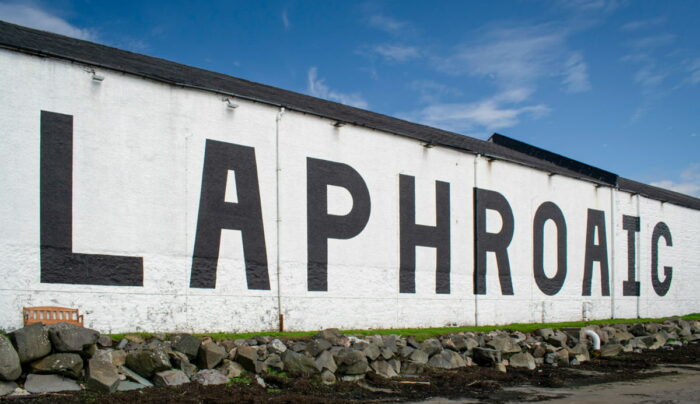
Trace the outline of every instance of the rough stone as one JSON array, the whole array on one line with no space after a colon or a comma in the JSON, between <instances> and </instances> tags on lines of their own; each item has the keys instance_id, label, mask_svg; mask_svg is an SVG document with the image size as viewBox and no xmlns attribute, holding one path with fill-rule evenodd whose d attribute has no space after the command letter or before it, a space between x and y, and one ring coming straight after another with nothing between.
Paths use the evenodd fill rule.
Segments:
<instances>
[{"instance_id":1,"label":"rough stone","mask_svg":"<svg viewBox=\"0 0 700 404\"><path fill-rule=\"evenodd\" d=\"M349 374L341 376L341 380L347 382L356 382L365 378L365 374L361 374L353 374L351 375Z\"/></svg>"},{"instance_id":2,"label":"rough stone","mask_svg":"<svg viewBox=\"0 0 700 404\"><path fill-rule=\"evenodd\" d=\"M332 354L328 351L323 351L315 360L316 366L319 371L326 369L333 373L337 370L337 366Z\"/></svg>"},{"instance_id":3,"label":"rough stone","mask_svg":"<svg viewBox=\"0 0 700 404\"><path fill-rule=\"evenodd\" d=\"M59 375L50 375L28 374L25 382L24 387L29 393L48 393L66 391L80 391L81 388L76 381Z\"/></svg>"},{"instance_id":4,"label":"rough stone","mask_svg":"<svg viewBox=\"0 0 700 404\"><path fill-rule=\"evenodd\" d=\"M644 342L645 342L648 347L648 349L655 350L662 346L666 343L666 338L660 333L656 333L656 334L649 336L646 337L642 337Z\"/></svg>"},{"instance_id":5,"label":"rough stone","mask_svg":"<svg viewBox=\"0 0 700 404\"><path fill-rule=\"evenodd\" d=\"M336 328L331 329L327 329L320 331L316 334L314 338L319 339L323 339L336 346L336 342L343 337L342 333Z\"/></svg>"},{"instance_id":6,"label":"rough stone","mask_svg":"<svg viewBox=\"0 0 700 404\"><path fill-rule=\"evenodd\" d=\"M393 354L397 353L399 346L400 337L396 336L398 335L388 335L382 336L382 339L384 344L384 348L389 351Z\"/></svg>"},{"instance_id":7,"label":"rough stone","mask_svg":"<svg viewBox=\"0 0 700 404\"><path fill-rule=\"evenodd\" d=\"M323 384L330 385L335 383L336 382L336 378L333 372L332 372L328 370L324 370L321 374L321 381Z\"/></svg>"},{"instance_id":8,"label":"rough stone","mask_svg":"<svg viewBox=\"0 0 700 404\"><path fill-rule=\"evenodd\" d=\"M111 337L105 335L101 335L98 339L97 341L97 345L101 348L110 348L113 346L114 342Z\"/></svg>"},{"instance_id":9,"label":"rough stone","mask_svg":"<svg viewBox=\"0 0 700 404\"><path fill-rule=\"evenodd\" d=\"M154 377L153 383L157 386L175 386L191 382L188 377L183 371L179 370L166 370L168 371L157 372Z\"/></svg>"},{"instance_id":10,"label":"rough stone","mask_svg":"<svg viewBox=\"0 0 700 404\"><path fill-rule=\"evenodd\" d=\"M202 341L198 338L189 334L176 334L171 337L171 345L173 350L186 354L190 361L195 360L198 356L199 351L202 344Z\"/></svg>"},{"instance_id":11,"label":"rough stone","mask_svg":"<svg viewBox=\"0 0 700 404\"><path fill-rule=\"evenodd\" d=\"M428 363L429 357L429 356L425 351L418 349L416 350L415 350L410 354L408 358L411 362L423 365Z\"/></svg>"},{"instance_id":12,"label":"rough stone","mask_svg":"<svg viewBox=\"0 0 700 404\"><path fill-rule=\"evenodd\" d=\"M546 339L547 342L552 345L558 347L565 347L568 339L567 334L559 330L555 330L552 335Z\"/></svg>"},{"instance_id":13,"label":"rough stone","mask_svg":"<svg viewBox=\"0 0 700 404\"><path fill-rule=\"evenodd\" d=\"M207 369L199 371L193 378L193 381L197 382L203 385L213 385L224 384L228 383L228 378L224 375L218 371L213 369Z\"/></svg>"},{"instance_id":14,"label":"rough stone","mask_svg":"<svg viewBox=\"0 0 700 404\"><path fill-rule=\"evenodd\" d=\"M623 345L616 343L610 343L605 345L601 346L600 355L602 357L609 357L618 355L623 349Z\"/></svg>"},{"instance_id":15,"label":"rough stone","mask_svg":"<svg viewBox=\"0 0 700 404\"><path fill-rule=\"evenodd\" d=\"M315 357L319 355L322 352L328 349L332 346L332 343L325 339L314 339L308 343L305 350L310 356Z\"/></svg>"},{"instance_id":16,"label":"rough stone","mask_svg":"<svg viewBox=\"0 0 700 404\"><path fill-rule=\"evenodd\" d=\"M475 347L472 352L472 356L475 363L482 366L491 366L501 362L501 352L495 349L487 348Z\"/></svg>"},{"instance_id":17,"label":"rough stone","mask_svg":"<svg viewBox=\"0 0 700 404\"><path fill-rule=\"evenodd\" d=\"M392 366L388 362L383 360L382 360L372 362L370 366L374 372L381 376L385 378L390 378L398 376L398 375Z\"/></svg>"},{"instance_id":18,"label":"rough stone","mask_svg":"<svg viewBox=\"0 0 700 404\"><path fill-rule=\"evenodd\" d=\"M49 336L55 351L62 352L80 352L97 342L100 335L97 331L67 323L59 323L48 327Z\"/></svg>"},{"instance_id":19,"label":"rough stone","mask_svg":"<svg viewBox=\"0 0 700 404\"><path fill-rule=\"evenodd\" d=\"M419 349L424 352L428 354L428 356L432 356L442 351L442 345L438 339L434 338L430 338L422 342Z\"/></svg>"},{"instance_id":20,"label":"rough stone","mask_svg":"<svg viewBox=\"0 0 700 404\"><path fill-rule=\"evenodd\" d=\"M17 379L21 375L22 371L20 359L16 351L9 340L4 336L0 334L0 380L13 381Z\"/></svg>"},{"instance_id":21,"label":"rough stone","mask_svg":"<svg viewBox=\"0 0 700 404\"><path fill-rule=\"evenodd\" d=\"M144 378L137 373L125 366L118 367L119 372L135 382L144 385L148 387L152 387L154 385L150 381Z\"/></svg>"},{"instance_id":22,"label":"rough stone","mask_svg":"<svg viewBox=\"0 0 700 404\"><path fill-rule=\"evenodd\" d=\"M543 338L545 341L554 336L554 331L550 328L543 328L534 331L534 334Z\"/></svg>"},{"instance_id":23,"label":"rough stone","mask_svg":"<svg viewBox=\"0 0 700 404\"><path fill-rule=\"evenodd\" d=\"M523 353L518 353L511 356L509 362L511 367L526 368L531 369L531 370L536 368L535 359L530 353L525 352Z\"/></svg>"},{"instance_id":24,"label":"rough stone","mask_svg":"<svg viewBox=\"0 0 700 404\"><path fill-rule=\"evenodd\" d=\"M399 349L399 355L403 358L408 358L416 349L412 347L408 346L404 346Z\"/></svg>"},{"instance_id":25,"label":"rough stone","mask_svg":"<svg viewBox=\"0 0 700 404\"><path fill-rule=\"evenodd\" d=\"M295 352L291 350L288 350L282 354L282 360L287 371L291 373L300 373L306 375L312 375L318 371L316 364L313 359L303 354ZM364 354L359 353L364 359Z\"/></svg>"},{"instance_id":26,"label":"rough stone","mask_svg":"<svg viewBox=\"0 0 700 404\"><path fill-rule=\"evenodd\" d=\"M216 367L223 359L227 357L227 354L225 350L214 342L209 342L201 345L201 348L199 348L198 359L198 364L200 368L207 369L211 369Z\"/></svg>"},{"instance_id":27,"label":"rough stone","mask_svg":"<svg viewBox=\"0 0 700 404\"><path fill-rule=\"evenodd\" d=\"M148 386L138 383L132 381L124 380L120 381L117 387L117 391L128 391L139 390L148 387Z\"/></svg>"},{"instance_id":28,"label":"rough stone","mask_svg":"<svg viewBox=\"0 0 700 404\"><path fill-rule=\"evenodd\" d=\"M492 339L491 341L487 342L487 345L503 353L517 353L522 351L518 344L513 341L513 339L507 336L497 337Z\"/></svg>"},{"instance_id":29,"label":"rough stone","mask_svg":"<svg viewBox=\"0 0 700 404\"><path fill-rule=\"evenodd\" d=\"M279 354L283 353L288 349L287 347L281 340L277 339L273 339L268 345L268 349L273 353Z\"/></svg>"},{"instance_id":30,"label":"rough stone","mask_svg":"<svg viewBox=\"0 0 700 404\"><path fill-rule=\"evenodd\" d=\"M362 352L346 348L340 351L337 356L338 371L343 374L348 375L357 375L366 373L369 368L369 366L366 355Z\"/></svg>"},{"instance_id":31,"label":"rough stone","mask_svg":"<svg viewBox=\"0 0 700 404\"><path fill-rule=\"evenodd\" d=\"M644 325L640 323L636 323L628 328L628 332L634 335L635 336L643 336L647 335L647 331Z\"/></svg>"},{"instance_id":32,"label":"rough stone","mask_svg":"<svg viewBox=\"0 0 700 404\"><path fill-rule=\"evenodd\" d=\"M393 371L397 374L400 374L402 369L401 368L401 363L399 360L395 359L391 358L393 359L390 359L386 362L395 370Z\"/></svg>"},{"instance_id":33,"label":"rough stone","mask_svg":"<svg viewBox=\"0 0 700 404\"><path fill-rule=\"evenodd\" d=\"M612 337L612 338L619 342L622 342L627 341L635 337L634 336L634 335L624 330L617 329Z\"/></svg>"},{"instance_id":34,"label":"rough stone","mask_svg":"<svg viewBox=\"0 0 700 404\"><path fill-rule=\"evenodd\" d=\"M48 332L41 323L35 323L17 330L10 334L13 343L21 363L26 363L47 356L51 351L51 343L49 339Z\"/></svg>"},{"instance_id":35,"label":"rough stone","mask_svg":"<svg viewBox=\"0 0 700 404\"><path fill-rule=\"evenodd\" d=\"M256 363L258 360L258 353L257 349L252 347L246 346L239 346L236 352L235 361L242 365L247 371L254 372L256 371ZM299 354L303 356L305 355Z\"/></svg>"},{"instance_id":36,"label":"rough stone","mask_svg":"<svg viewBox=\"0 0 700 404\"><path fill-rule=\"evenodd\" d=\"M113 350L111 354L112 358L112 362L116 367L121 366L125 364L126 360L126 352L122 350Z\"/></svg>"},{"instance_id":37,"label":"rough stone","mask_svg":"<svg viewBox=\"0 0 700 404\"><path fill-rule=\"evenodd\" d=\"M445 350L441 352L432 356L428 362L427 365L435 368L450 369L465 367L467 364L463 358L456 352L451 350Z\"/></svg>"},{"instance_id":38,"label":"rough stone","mask_svg":"<svg viewBox=\"0 0 700 404\"><path fill-rule=\"evenodd\" d=\"M11 381L0 381L0 397L2 397L10 394L15 391L18 387L16 383Z\"/></svg>"},{"instance_id":39,"label":"rough stone","mask_svg":"<svg viewBox=\"0 0 700 404\"><path fill-rule=\"evenodd\" d=\"M110 362L95 359L91 359L88 363L88 368L87 387L93 390L101 391L110 393L116 391L120 380L116 367Z\"/></svg>"},{"instance_id":40,"label":"rough stone","mask_svg":"<svg viewBox=\"0 0 700 404\"><path fill-rule=\"evenodd\" d=\"M368 359L371 360L375 360L381 355L381 351L380 347L376 344L375 343L371 343L366 347L364 348L363 352Z\"/></svg>"},{"instance_id":41,"label":"rough stone","mask_svg":"<svg viewBox=\"0 0 700 404\"><path fill-rule=\"evenodd\" d=\"M124 334L124 339L128 340L129 342L138 343L138 344L143 343L145 342L145 338L142 336L138 334L126 334L125 336Z\"/></svg>"},{"instance_id":42,"label":"rough stone","mask_svg":"<svg viewBox=\"0 0 700 404\"><path fill-rule=\"evenodd\" d=\"M224 360L223 363L216 369L218 370L229 378L236 378L241 376L245 371L245 370L239 363L228 360ZM195 373L196 375L196 370Z\"/></svg>"},{"instance_id":43,"label":"rough stone","mask_svg":"<svg viewBox=\"0 0 700 404\"><path fill-rule=\"evenodd\" d=\"M126 357L126 366L140 375L148 379L150 379L157 372L163 371L172 368L168 355L163 350L137 350L128 353Z\"/></svg>"},{"instance_id":44,"label":"rough stone","mask_svg":"<svg viewBox=\"0 0 700 404\"><path fill-rule=\"evenodd\" d=\"M495 369L500 372L505 373L507 372L507 369L506 364L502 363L498 363L494 365Z\"/></svg>"},{"instance_id":45,"label":"rough stone","mask_svg":"<svg viewBox=\"0 0 700 404\"><path fill-rule=\"evenodd\" d=\"M57 353L45 357L37 361L31 363L31 368L33 373L48 374L59 374L73 378L80 378L83 367L83 361L80 355L72 353Z\"/></svg>"}]
</instances>

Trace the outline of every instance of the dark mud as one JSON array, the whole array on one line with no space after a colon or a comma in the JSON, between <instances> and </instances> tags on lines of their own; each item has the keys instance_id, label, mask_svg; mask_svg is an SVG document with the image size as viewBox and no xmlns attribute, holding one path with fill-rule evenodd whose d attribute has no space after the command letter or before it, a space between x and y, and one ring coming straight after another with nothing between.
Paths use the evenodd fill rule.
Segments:
<instances>
[{"instance_id":1,"label":"dark mud","mask_svg":"<svg viewBox=\"0 0 700 404\"><path fill-rule=\"evenodd\" d=\"M456 399L471 399L492 403L508 401L537 401L544 398L524 392L514 391L508 388L519 386L534 386L548 388L568 388L623 381L630 381L656 377L662 374L669 375L668 371L662 372L658 365L667 364L683 366L700 364L700 343L692 343L686 346L668 350L646 351L642 353L627 353L611 358L597 358L578 366L564 367L543 366L535 370L526 370L509 368L506 374L490 368L469 367L453 371L433 370L418 376L410 377L404 376L389 380L369 373L365 381L358 383L341 382L331 386L321 385L320 380L269 375L264 377L267 387L263 388L253 380L250 384L242 383L214 386L204 386L194 383L173 387L156 387L137 391L102 394L85 391L77 393L60 393L0 399L0 402L21 403L137 403L141 404L164 403L320 403L385 402L421 401L436 397Z\"/></svg>"}]
</instances>

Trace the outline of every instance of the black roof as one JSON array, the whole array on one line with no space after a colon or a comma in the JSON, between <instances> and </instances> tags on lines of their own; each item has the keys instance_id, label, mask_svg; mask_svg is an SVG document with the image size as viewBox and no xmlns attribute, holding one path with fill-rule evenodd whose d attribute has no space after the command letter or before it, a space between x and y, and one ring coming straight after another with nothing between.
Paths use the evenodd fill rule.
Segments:
<instances>
[{"instance_id":1,"label":"black roof","mask_svg":"<svg viewBox=\"0 0 700 404\"><path fill-rule=\"evenodd\" d=\"M98 44L0 21L0 47L37 55L62 59L130 74L177 86L200 89L263 103L281 106L287 109L324 117L342 122L388 132L397 135L415 139L428 145L438 145L508 161L553 173L581 179L604 185L616 186L621 190L642 195L654 199L700 210L700 199L618 177L614 174L514 140L510 142L486 141L419 124L286 90L149 56L134 53Z\"/></svg>"}]
</instances>

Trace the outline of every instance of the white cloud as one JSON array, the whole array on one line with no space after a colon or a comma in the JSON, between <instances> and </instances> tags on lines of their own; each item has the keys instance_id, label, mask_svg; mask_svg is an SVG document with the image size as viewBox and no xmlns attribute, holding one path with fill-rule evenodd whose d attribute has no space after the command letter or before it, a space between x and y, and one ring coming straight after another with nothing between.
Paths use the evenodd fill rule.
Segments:
<instances>
[{"instance_id":1,"label":"white cloud","mask_svg":"<svg viewBox=\"0 0 700 404\"><path fill-rule=\"evenodd\" d=\"M569 57L565 64L565 76L563 82L567 90L572 93L584 92L590 90L591 86L588 77L587 66L583 59L582 55L580 53L576 52Z\"/></svg>"},{"instance_id":2,"label":"white cloud","mask_svg":"<svg viewBox=\"0 0 700 404\"><path fill-rule=\"evenodd\" d=\"M649 28L660 25L666 22L666 17L658 17L656 18L647 20L643 20L633 21L625 24L620 27L621 30L629 32L637 31Z\"/></svg>"},{"instance_id":3,"label":"white cloud","mask_svg":"<svg viewBox=\"0 0 700 404\"><path fill-rule=\"evenodd\" d=\"M65 20L53 15L33 4L7 3L0 3L0 19L13 23L80 39L96 41L97 37L93 30L79 28L71 24Z\"/></svg>"},{"instance_id":4,"label":"white cloud","mask_svg":"<svg viewBox=\"0 0 700 404\"><path fill-rule=\"evenodd\" d=\"M405 46L384 44L382 45L378 45L373 48L374 52L389 60L399 62L405 62L409 60L417 58L420 54L417 48L412 46Z\"/></svg>"},{"instance_id":5,"label":"white cloud","mask_svg":"<svg viewBox=\"0 0 700 404\"><path fill-rule=\"evenodd\" d=\"M459 96L463 93L457 88L447 86L432 80L416 80L409 83L408 87L413 90L418 92L420 95L420 101L427 103L437 103L442 96L453 95Z\"/></svg>"},{"instance_id":6,"label":"white cloud","mask_svg":"<svg viewBox=\"0 0 700 404\"><path fill-rule=\"evenodd\" d=\"M549 113L550 108L542 104L519 106L509 105L515 102L524 101L529 95L529 90L521 89L497 94L496 96L472 103L438 103L428 106L417 112L400 115L410 118L415 119L425 124L456 131L471 131L477 129L488 131L493 131L517 125L522 116L529 116L535 119L539 118Z\"/></svg>"},{"instance_id":7,"label":"white cloud","mask_svg":"<svg viewBox=\"0 0 700 404\"><path fill-rule=\"evenodd\" d=\"M394 19L394 18L379 14L374 14L369 17L368 21L370 26L384 31L393 34L398 34L402 32L407 28L408 24L405 22Z\"/></svg>"},{"instance_id":8,"label":"white cloud","mask_svg":"<svg viewBox=\"0 0 700 404\"><path fill-rule=\"evenodd\" d=\"M668 45L675 41L675 35L666 33L662 34L648 36L631 41L630 40L630 45L635 48L642 49L651 49L659 47Z\"/></svg>"},{"instance_id":9,"label":"white cloud","mask_svg":"<svg viewBox=\"0 0 700 404\"><path fill-rule=\"evenodd\" d=\"M682 172L681 172L679 181L665 180L651 183L652 185L693 196L700 197L700 164L692 164Z\"/></svg>"},{"instance_id":10,"label":"white cloud","mask_svg":"<svg viewBox=\"0 0 700 404\"><path fill-rule=\"evenodd\" d=\"M289 30L291 26L287 10L284 10L281 15L282 22L285 30L287 31Z\"/></svg>"},{"instance_id":11,"label":"white cloud","mask_svg":"<svg viewBox=\"0 0 700 404\"><path fill-rule=\"evenodd\" d=\"M564 7L583 13L609 13L614 11L625 4L625 0L562 0L558 3Z\"/></svg>"},{"instance_id":12,"label":"white cloud","mask_svg":"<svg viewBox=\"0 0 700 404\"><path fill-rule=\"evenodd\" d=\"M364 109L368 109L368 104L358 93L341 93L330 89L325 83L323 79L318 78L317 67L311 67L308 72L307 77L308 78L307 89L308 93L313 96L330 100L355 107Z\"/></svg>"},{"instance_id":13,"label":"white cloud","mask_svg":"<svg viewBox=\"0 0 700 404\"><path fill-rule=\"evenodd\" d=\"M693 60L688 63L688 66L687 71L690 72L690 76L689 80L691 84L700 84L700 58L696 58L698 59Z\"/></svg>"}]
</instances>

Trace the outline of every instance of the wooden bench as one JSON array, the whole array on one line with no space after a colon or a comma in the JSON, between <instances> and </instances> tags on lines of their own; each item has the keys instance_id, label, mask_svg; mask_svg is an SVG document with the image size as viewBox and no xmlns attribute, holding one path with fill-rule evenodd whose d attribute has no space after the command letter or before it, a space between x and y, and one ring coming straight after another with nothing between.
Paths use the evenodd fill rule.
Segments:
<instances>
[{"instance_id":1,"label":"wooden bench","mask_svg":"<svg viewBox=\"0 0 700 404\"><path fill-rule=\"evenodd\" d=\"M42 306L40 307L24 307L23 311L24 325L29 325L35 323L42 323L45 325L49 325L64 322L76 325L83 327L84 320L78 309L47 306Z\"/></svg>"}]
</instances>

